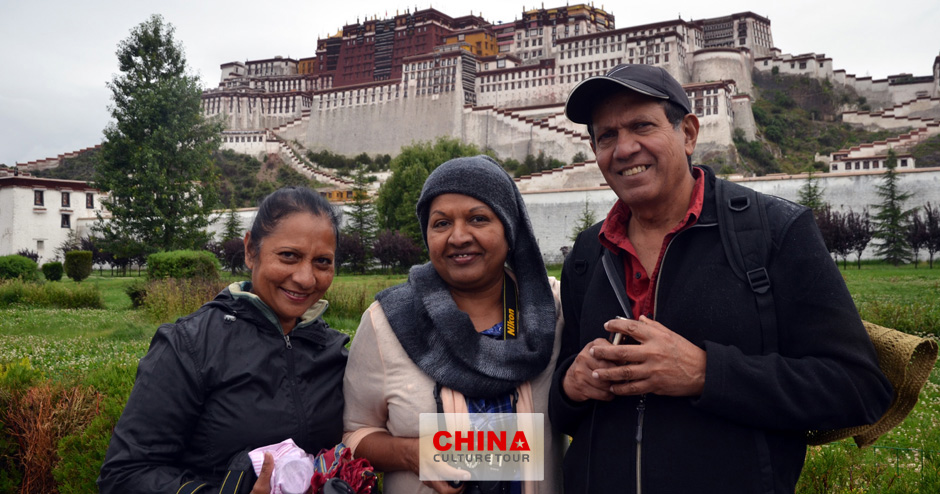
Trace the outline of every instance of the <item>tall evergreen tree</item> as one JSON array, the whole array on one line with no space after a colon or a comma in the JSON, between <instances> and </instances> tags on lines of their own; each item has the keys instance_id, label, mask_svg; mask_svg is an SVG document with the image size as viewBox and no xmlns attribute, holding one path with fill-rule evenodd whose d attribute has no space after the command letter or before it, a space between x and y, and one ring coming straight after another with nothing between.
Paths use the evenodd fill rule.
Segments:
<instances>
[{"instance_id":1,"label":"tall evergreen tree","mask_svg":"<svg viewBox=\"0 0 940 494\"><path fill-rule=\"evenodd\" d=\"M810 170L806 181L800 189L798 193L798 203L812 209L815 215L818 215L823 209L826 204L823 198L824 189L819 186L819 178Z\"/></svg>"},{"instance_id":2,"label":"tall evergreen tree","mask_svg":"<svg viewBox=\"0 0 940 494\"><path fill-rule=\"evenodd\" d=\"M360 165L354 176L351 207L348 212L349 219L346 224L345 230L358 233L362 239L370 244L375 237L377 220L374 206L368 190L368 182L365 170L365 165Z\"/></svg>"},{"instance_id":3,"label":"tall evergreen tree","mask_svg":"<svg viewBox=\"0 0 940 494\"><path fill-rule=\"evenodd\" d=\"M209 214L217 204L217 176L211 156L220 144L221 122L204 120L201 109L201 90L198 77L187 74L186 63L182 47L174 38L174 28L157 14L131 30L131 35L120 43L116 52L120 71L108 85L112 93L110 111L114 121L105 128L100 160L95 173L95 185L108 195L103 201L111 216L108 222L99 221L97 227L105 243L114 246L113 251L128 255L143 250L165 250L202 247L208 239Z\"/></svg>"},{"instance_id":4,"label":"tall evergreen tree","mask_svg":"<svg viewBox=\"0 0 940 494\"><path fill-rule=\"evenodd\" d=\"M351 251L362 253L360 255L351 255L347 259L350 268L356 272L364 272L371 257L372 245L376 235L376 215L374 206L368 192L368 182L365 171L367 165L360 163L354 177L354 182L352 192L352 202L348 211L349 218L343 230L343 234L346 238L345 246L350 247L350 242L357 244Z\"/></svg>"},{"instance_id":5,"label":"tall evergreen tree","mask_svg":"<svg viewBox=\"0 0 940 494\"><path fill-rule=\"evenodd\" d=\"M893 150L889 150L886 165L887 169L882 183L876 186L878 196L882 199L882 203L872 206L877 212L874 216L874 238L878 240L876 255L886 262L896 266L911 259L911 248L907 239L907 224L912 211L903 207L904 202L911 197L910 193L901 190L898 183L898 177L895 169L897 162L897 157Z\"/></svg>"},{"instance_id":6,"label":"tall evergreen tree","mask_svg":"<svg viewBox=\"0 0 940 494\"><path fill-rule=\"evenodd\" d=\"M585 199L583 209L575 224L572 229L571 233L568 238L573 244L580 233L594 225L597 221L594 211L590 209L587 199Z\"/></svg>"},{"instance_id":7,"label":"tall evergreen tree","mask_svg":"<svg viewBox=\"0 0 940 494\"><path fill-rule=\"evenodd\" d=\"M233 195L229 202L229 207L224 226L222 240L226 241L234 239L240 239L245 235L241 225L241 222L236 210L234 197Z\"/></svg>"}]
</instances>

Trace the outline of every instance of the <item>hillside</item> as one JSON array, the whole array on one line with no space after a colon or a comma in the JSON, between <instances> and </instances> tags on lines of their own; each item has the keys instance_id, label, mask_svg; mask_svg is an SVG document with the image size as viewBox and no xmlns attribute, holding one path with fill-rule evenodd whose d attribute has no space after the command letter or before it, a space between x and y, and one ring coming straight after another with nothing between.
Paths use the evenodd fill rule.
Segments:
<instances>
[{"instance_id":1,"label":"hillside","mask_svg":"<svg viewBox=\"0 0 940 494\"><path fill-rule=\"evenodd\" d=\"M221 177L220 184L220 201L227 207L256 207L266 195L281 187L291 185L302 185L315 188L324 186L318 182L307 178L283 162L278 155L268 155L264 163L251 156L237 153L230 150L222 150L213 155Z\"/></svg>"},{"instance_id":2,"label":"hillside","mask_svg":"<svg viewBox=\"0 0 940 494\"><path fill-rule=\"evenodd\" d=\"M917 168L936 167L940 167L940 135L936 135L917 145L910 151L915 159Z\"/></svg>"},{"instance_id":3,"label":"hillside","mask_svg":"<svg viewBox=\"0 0 940 494\"><path fill-rule=\"evenodd\" d=\"M99 149L94 148L79 154L73 158L64 158L61 164L57 167L44 170L31 172L32 175L38 177L71 180L91 181L94 174L94 169L99 153Z\"/></svg>"},{"instance_id":4,"label":"hillside","mask_svg":"<svg viewBox=\"0 0 940 494\"><path fill-rule=\"evenodd\" d=\"M254 157L236 153L230 150L222 150L214 153L214 161L220 176L219 196L224 207L256 207L261 199L278 188L289 185L304 185L315 188L323 185L305 177L285 163L276 155L269 155L263 163ZM74 158L64 159L62 164L55 168L32 172L36 177L72 180L93 181L95 163L98 158L98 150L94 149L80 154Z\"/></svg>"},{"instance_id":5,"label":"hillside","mask_svg":"<svg viewBox=\"0 0 940 494\"><path fill-rule=\"evenodd\" d=\"M841 122L841 111L848 109L867 110L868 106L864 98L858 97L853 91L835 88L828 80L820 81L812 78L777 74L765 74L755 71L753 75L756 97L752 109L758 129L758 140L749 142L745 141L741 132L736 133L735 142L741 161L737 171L762 175L770 173L797 173L812 168L823 170L822 163L814 163L814 154L827 155L840 149L897 136L902 132L897 130L872 132Z\"/></svg>"}]
</instances>

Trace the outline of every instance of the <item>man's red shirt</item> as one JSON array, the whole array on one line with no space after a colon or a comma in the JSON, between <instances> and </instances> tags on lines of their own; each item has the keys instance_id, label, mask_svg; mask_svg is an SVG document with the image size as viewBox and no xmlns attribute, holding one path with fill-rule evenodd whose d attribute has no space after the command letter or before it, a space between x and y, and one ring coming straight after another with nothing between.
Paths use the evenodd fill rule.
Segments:
<instances>
[{"instance_id":1,"label":"man's red shirt","mask_svg":"<svg viewBox=\"0 0 940 494\"><path fill-rule=\"evenodd\" d=\"M634 247L628 237L628 223L631 217L631 211L626 204L618 200L608 214L599 234L599 242L617 255L624 254L624 264L627 294L630 300L633 316L637 318L642 314L653 320L656 282L664 254L669 243L676 234L694 225L701 214L704 197L704 172L694 167L692 173L695 181L689 206L683 218L664 238L652 276L647 272L641 263Z\"/></svg>"}]
</instances>

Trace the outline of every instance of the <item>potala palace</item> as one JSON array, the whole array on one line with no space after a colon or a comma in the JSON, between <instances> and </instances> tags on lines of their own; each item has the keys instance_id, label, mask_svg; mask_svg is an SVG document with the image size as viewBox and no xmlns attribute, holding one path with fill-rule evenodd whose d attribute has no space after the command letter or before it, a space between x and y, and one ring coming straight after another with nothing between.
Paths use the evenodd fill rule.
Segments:
<instances>
[{"instance_id":1,"label":"potala palace","mask_svg":"<svg viewBox=\"0 0 940 494\"><path fill-rule=\"evenodd\" d=\"M787 55L774 47L770 20L750 11L701 20L676 20L616 29L613 14L585 4L525 11L517 21L495 25L478 16L453 17L431 8L343 26L336 35L318 40L315 56L299 59L279 58L222 64L220 87L204 92L204 110L207 115L222 115L231 130L225 135L228 147L250 153L272 150L272 141L298 142L305 148L347 154L396 154L402 145L446 135L492 150L501 158L524 159L528 153L568 158L580 151L591 156L585 127L568 122L561 111L568 92L583 79L600 74L620 63L644 63L663 67L684 84L703 127L694 161L707 162L719 156L732 163L737 160L732 140L734 129L741 129L749 140L754 138L752 71L808 76L851 88L879 112L847 113L844 121L882 128L915 128L916 134L898 137L903 145L937 133L940 116L940 56L933 61L931 76L894 75L882 80L853 76L833 67L833 60L820 54ZM848 152L824 159L834 161L832 170L842 170L865 152Z\"/></svg>"},{"instance_id":2,"label":"potala palace","mask_svg":"<svg viewBox=\"0 0 940 494\"><path fill-rule=\"evenodd\" d=\"M362 20L341 27L335 35L318 40L311 57L296 59L281 57L221 64L220 84L202 94L204 114L224 119L223 147L256 156L276 153L301 172L335 188L348 188L348 183L302 158L306 150L325 150L351 156L359 153L396 155L403 145L450 136L492 151L500 158L520 159L540 153L567 161L579 152L593 158L586 129L565 119L562 106L569 91L587 77L602 74L620 62L659 65L683 83L702 125L694 162L738 161L732 137L737 128L751 141L757 132L751 106L756 96L751 74L763 72L805 76L849 89L865 99L873 111L843 111L842 121L872 129L896 130L898 136L817 157L830 171L820 177L826 200L836 208L859 211L878 201L874 194L889 148L898 154L902 185L915 194L918 203L940 203L940 169L916 168L908 149L940 131L940 55L932 61L930 75L897 74L880 80L848 74L822 53L787 55L774 45L770 20L750 11L699 20L677 19L617 29L613 13L585 4L525 10L517 21L494 24L477 15L452 16L431 8L400 13L391 18ZM71 154L16 165L22 176L0 176L0 256L27 247L49 260L70 229L87 230L100 203L98 193L84 184L25 177L31 170L55 167ZM592 162L578 163L516 179L526 201L545 260L556 261L586 203L600 219L616 199ZM806 176L732 178L763 192L794 200ZM85 209L74 204L76 194L85 198Z\"/></svg>"}]
</instances>

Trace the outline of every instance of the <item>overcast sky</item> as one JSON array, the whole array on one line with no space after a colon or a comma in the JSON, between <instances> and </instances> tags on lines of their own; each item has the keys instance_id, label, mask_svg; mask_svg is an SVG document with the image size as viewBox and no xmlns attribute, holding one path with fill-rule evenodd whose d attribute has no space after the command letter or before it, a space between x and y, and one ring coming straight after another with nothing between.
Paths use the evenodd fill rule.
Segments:
<instances>
[{"instance_id":1,"label":"overcast sky","mask_svg":"<svg viewBox=\"0 0 940 494\"><path fill-rule=\"evenodd\" d=\"M240 0L129 0L0 0L0 164L11 165L45 158L99 144L109 119L110 94L105 85L117 71L116 46L138 24L157 12L176 27L176 37L183 45L191 71L201 76L204 87L218 86L221 63L269 58L278 55L297 59L315 55L316 39L332 35L345 24L375 16L394 16L397 10L433 7L453 17L475 13L492 22L517 20L524 10L535 6L556 7L562 2L527 3L503 0L408 2L293 0L248 1ZM775 45L785 53L824 53L833 59L833 68L878 79L895 74L931 75L933 61L940 53L940 3L936 0L855 1L825 0L779 2L678 0L655 2L594 2L615 16L616 27L621 28L683 17L686 21L749 11L770 18Z\"/></svg>"}]
</instances>

